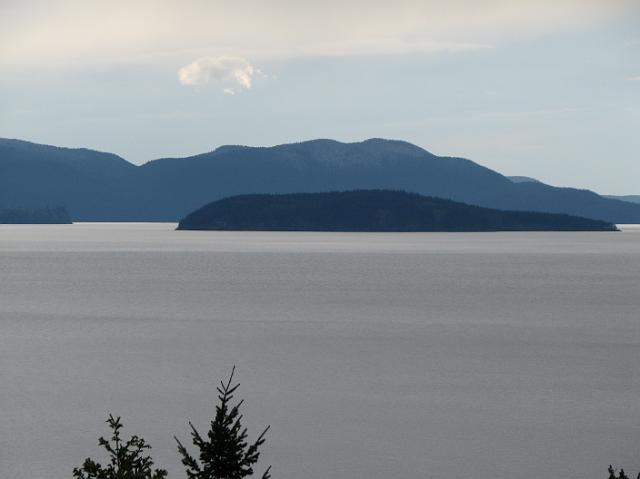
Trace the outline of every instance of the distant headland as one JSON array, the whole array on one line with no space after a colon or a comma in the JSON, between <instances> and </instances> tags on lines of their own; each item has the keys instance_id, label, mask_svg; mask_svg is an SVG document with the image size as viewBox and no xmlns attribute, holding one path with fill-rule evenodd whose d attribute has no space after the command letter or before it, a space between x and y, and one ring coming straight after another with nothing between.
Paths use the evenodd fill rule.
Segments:
<instances>
[{"instance_id":1,"label":"distant headland","mask_svg":"<svg viewBox=\"0 0 640 479\"><path fill-rule=\"evenodd\" d=\"M0 224L71 224L72 220L64 207L55 207L53 208L0 208Z\"/></svg>"},{"instance_id":2,"label":"distant headland","mask_svg":"<svg viewBox=\"0 0 640 479\"><path fill-rule=\"evenodd\" d=\"M475 206L453 201L394 190L357 190L340 192L279 194L254 194L234 196L210 203L186 216L178 225L178 230L301 231L370 232L472 232L495 231L617 231L616 225L607 222L568 215L521 211L506 211Z\"/></svg>"}]
</instances>

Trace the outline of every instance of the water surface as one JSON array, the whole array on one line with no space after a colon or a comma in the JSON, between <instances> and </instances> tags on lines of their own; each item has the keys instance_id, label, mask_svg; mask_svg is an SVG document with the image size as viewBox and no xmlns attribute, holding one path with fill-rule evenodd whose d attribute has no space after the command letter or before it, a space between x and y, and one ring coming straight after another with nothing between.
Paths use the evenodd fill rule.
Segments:
<instances>
[{"instance_id":1,"label":"water surface","mask_svg":"<svg viewBox=\"0 0 640 479\"><path fill-rule=\"evenodd\" d=\"M126 433L140 433L152 444L157 464L170 470L170 477L184 477L171 435L188 439L188 419L204 429L213 412L215 383L236 364L250 433L272 424L261 463L273 465L273 477L285 479L463 477L485 478L604 477L609 462L640 471L637 443L640 426L640 228L628 226L620 233L483 233L399 234L176 232L171 224L84 224L55 226L0 226L0 476L15 479L65 478L89 455L97 457L96 437L107 432L103 422L109 412L123 416Z\"/></svg>"}]
</instances>

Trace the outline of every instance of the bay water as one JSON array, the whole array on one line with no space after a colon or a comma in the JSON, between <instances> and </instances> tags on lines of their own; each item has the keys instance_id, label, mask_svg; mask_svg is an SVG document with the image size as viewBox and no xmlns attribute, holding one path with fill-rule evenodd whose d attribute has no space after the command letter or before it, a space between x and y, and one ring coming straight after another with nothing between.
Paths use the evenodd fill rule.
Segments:
<instances>
[{"instance_id":1,"label":"bay water","mask_svg":"<svg viewBox=\"0 0 640 479\"><path fill-rule=\"evenodd\" d=\"M151 443L156 464L169 470L171 478L185 477L172 435L189 442L188 420L204 431L214 413L217 383L235 366L251 438L271 424L257 472L272 464L273 479L504 478L538 479L542 477L602 478L610 462L636 474L640 465L640 227L630 225L615 233L479 233L403 234L174 231L175 224L81 223L73 225L0 226L0 477L15 479L71 478L71 470L89 456L105 462L96 438L109 432L104 422L110 412L123 417L125 435L137 433Z\"/></svg>"}]
</instances>

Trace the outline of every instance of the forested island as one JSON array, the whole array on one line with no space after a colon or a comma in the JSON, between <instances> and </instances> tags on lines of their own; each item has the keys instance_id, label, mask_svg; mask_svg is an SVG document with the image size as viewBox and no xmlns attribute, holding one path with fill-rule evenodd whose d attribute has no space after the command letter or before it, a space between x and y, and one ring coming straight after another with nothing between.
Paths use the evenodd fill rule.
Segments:
<instances>
[{"instance_id":1,"label":"forested island","mask_svg":"<svg viewBox=\"0 0 640 479\"><path fill-rule=\"evenodd\" d=\"M471 232L494 231L617 231L616 225L607 222L568 215L521 211L506 211L486 208L402 191L386 190L357 190L340 192L279 194L254 194L234 196L210 203L186 216L178 225L178 230L301 231L374 232Z\"/></svg>"},{"instance_id":2,"label":"forested island","mask_svg":"<svg viewBox=\"0 0 640 479\"><path fill-rule=\"evenodd\" d=\"M53 208L41 208L37 209L29 208L0 208L0 224L71 224L72 220L64 207L55 207Z\"/></svg>"}]
</instances>

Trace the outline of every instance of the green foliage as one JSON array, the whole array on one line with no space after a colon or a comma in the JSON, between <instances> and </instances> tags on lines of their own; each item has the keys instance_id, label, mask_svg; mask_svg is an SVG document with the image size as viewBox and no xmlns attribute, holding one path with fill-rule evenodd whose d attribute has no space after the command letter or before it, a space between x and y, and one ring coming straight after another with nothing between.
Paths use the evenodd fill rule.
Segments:
<instances>
[{"instance_id":1,"label":"green foliage","mask_svg":"<svg viewBox=\"0 0 640 479\"><path fill-rule=\"evenodd\" d=\"M145 451L151 448L144 439L134 435L128 441L123 441L120 436L121 422L120 417L115 418L110 414L107 423L112 431L111 442L100 436L98 445L102 447L110 454L110 463L104 467L90 458L86 459L82 467L73 469L73 477L77 479L164 479L168 473L164 470L158 469L152 470L153 462L150 456L145 456Z\"/></svg>"},{"instance_id":2,"label":"green foliage","mask_svg":"<svg viewBox=\"0 0 640 479\"><path fill-rule=\"evenodd\" d=\"M192 430L191 434L193 443L199 451L199 460L190 455L185 446L176 438L179 451L189 479L240 479L254 474L253 466L258 460L260 454L259 449L265 441L264 437L269 428L269 426L260 434L255 442L249 445L246 440L248 430L241 425L242 416L239 411L243 401L231 406L234 392L238 389L239 384L232 385L235 368L234 367L227 383L221 382L217 390L219 394L215 417L211 422L206 439L198 432L191 422L189 424ZM270 479L270 467L263 473L262 479Z\"/></svg>"}]
</instances>

